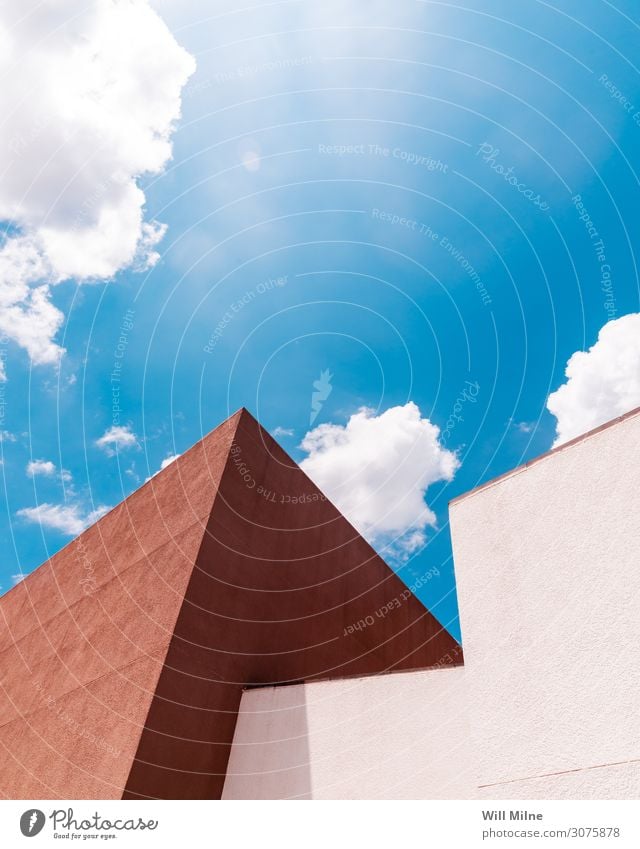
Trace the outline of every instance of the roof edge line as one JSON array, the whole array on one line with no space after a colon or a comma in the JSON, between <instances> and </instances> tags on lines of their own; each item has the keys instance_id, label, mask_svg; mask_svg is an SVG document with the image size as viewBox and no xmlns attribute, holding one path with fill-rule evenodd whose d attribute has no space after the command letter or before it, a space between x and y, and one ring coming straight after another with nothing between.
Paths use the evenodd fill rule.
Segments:
<instances>
[{"instance_id":1,"label":"roof edge line","mask_svg":"<svg viewBox=\"0 0 640 849\"><path fill-rule=\"evenodd\" d=\"M455 497L448 502L448 506L450 507L466 499L502 482L508 478L525 471L530 467L550 457L586 440L615 425L640 414L640 405L627 412L607 421L588 431L539 455Z\"/></svg>"}]
</instances>

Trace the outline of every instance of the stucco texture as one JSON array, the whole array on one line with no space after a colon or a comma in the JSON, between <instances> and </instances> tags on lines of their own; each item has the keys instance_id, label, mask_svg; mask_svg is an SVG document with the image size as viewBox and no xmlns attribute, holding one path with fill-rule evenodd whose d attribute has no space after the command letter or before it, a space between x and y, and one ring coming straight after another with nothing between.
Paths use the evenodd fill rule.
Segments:
<instances>
[{"instance_id":1,"label":"stucco texture","mask_svg":"<svg viewBox=\"0 0 640 849\"><path fill-rule=\"evenodd\" d=\"M460 647L343 517L248 412L242 409L0 599L0 793L10 798L220 798L243 687L461 663ZM365 630L349 627L385 606L390 611Z\"/></svg>"},{"instance_id":2,"label":"stucco texture","mask_svg":"<svg viewBox=\"0 0 640 849\"><path fill-rule=\"evenodd\" d=\"M466 495L451 504L451 525L465 655L465 667L248 691L244 694L224 791L225 798L335 798L634 799L640 798L640 572L637 565L640 537L640 415L633 413Z\"/></svg>"},{"instance_id":3,"label":"stucco texture","mask_svg":"<svg viewBox=\"0 0 640 849\"><path fill-rule=\"evenodd\" d=\"M467 797L472 784L467 747L469 738L464 694L463 667L438 669L245 691L243 697L223 794L224 799L376 799L434 799Z\"/></svg>"},{"instance_id":4,"label":"stucco texture","mask_svg":"<svg viewBox=\"0 0 640 849\"><path fill-rule=\"evenodd\" d=\"M453 503L450 514L465 658L465 673L479 793L486 798L638 798L640 794L640 662L640 576L638 553L640 542L640 415L634 413L538 460Z\"/></svg>"}]
</instances>

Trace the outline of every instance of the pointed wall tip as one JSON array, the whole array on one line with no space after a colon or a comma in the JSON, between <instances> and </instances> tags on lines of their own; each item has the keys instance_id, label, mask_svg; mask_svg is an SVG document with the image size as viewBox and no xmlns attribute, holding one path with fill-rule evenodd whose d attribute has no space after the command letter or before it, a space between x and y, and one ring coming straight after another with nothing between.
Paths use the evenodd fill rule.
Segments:
<instances>
[{"instance_id":1,"label":"pointed wall tip","mask_svg":"<svg viewBox=\"0 0 640 849\"><path fill-rule=\"evenodd\" d=\"M228 418L224 421L231 421L236 418L241 418L248 415L252 419L257 420L248 408L243 405L237 408L235 412L228 416Z\"/></svg>"}]
</instances>

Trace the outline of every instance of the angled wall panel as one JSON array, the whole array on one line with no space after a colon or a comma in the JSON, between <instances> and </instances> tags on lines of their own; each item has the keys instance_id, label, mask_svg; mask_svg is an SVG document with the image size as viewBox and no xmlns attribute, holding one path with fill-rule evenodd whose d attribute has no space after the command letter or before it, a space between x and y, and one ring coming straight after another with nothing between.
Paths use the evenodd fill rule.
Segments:
<instances>
[{"instance_id":1,"label":"angled wall panel","mask_svg":"<svg viewBox=\"0 0 640 849\"><path fill-rule=\"evenodd\" d=\"M77 538L0 599L0 790L9 798L120 798L124 787L202 539L239 416L234 417Z\"/></svg>"},{"instance_id":2,"label":"angled wall panel","mask_svg":"<svg viewBox=\"0 0 640 849\"><path fill-rule=\"evenodd\" d=\"M170 794L191 798L219 798L222 792L243 686L369 674L462 662L461 651L453 639L268 434L246 411L240 418L203 542L195 565L127 787L127 795L161 797ZM349 632L349 627L397 598L402 602L365 630Z\"/></svg>"},{"instance_id":3,"label":"angled wall panel","mask_svg":"<svg viewBox=\"0 0 640 849\"><path fill-rule=\"evenodd\" d=\"M469 799L474 792L475 778L469 767L468 748L469 744L463 667L437 669L327 681L315 681L298 685L252 689L244 692L222 798L226 799Z\"/></svg>"},{"instance_id":4,"label":"angled wall panel","mask_svg":"<svg viewBox=\"0 0 640 849\"><path fill-rule=\"evenodd\" d=\"M451 522L464 647L470 721L477 754L475 766L480 795L489 798L640 798L640 665L637 658L640 641L640 411L636 411L542 457L458 499L451 506Z\"/></svg>"},{"instance_id":5,"label":"angled wall panel","mask_svg":"<svg viewBox=\"0 0 640 849\"><path fill-rule=\"evenodd\" d=\"M284 452L245 410L238 412L0 599L0 792L10 798L217 798L221 795L243 686L374 673L462 662L457 644ZM398 598L390 613L365 630L349 632L349 626Z\"/></svg>"}]
</instances>

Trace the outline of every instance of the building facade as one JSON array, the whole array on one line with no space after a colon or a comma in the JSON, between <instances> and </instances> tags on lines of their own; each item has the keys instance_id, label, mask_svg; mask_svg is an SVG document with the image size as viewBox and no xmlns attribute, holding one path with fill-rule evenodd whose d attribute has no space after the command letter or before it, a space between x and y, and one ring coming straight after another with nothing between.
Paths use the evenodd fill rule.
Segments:
<instances>
[{"instance_id":1,"label":"building facade","mask_svg":"<svg viewBox=\"0 0 640 849\"><path fill-rule=\"evenodd\" d=\"M449 507L464 650L464 666L350 680L299 684L290 688L247 691L243 698L224 791L225 798L323 798L640 799L640 411L635 411L455 500Z\"/></svg>"},{"instance_id":2,"label":"building facade","mask_svg":"<svg viewBox=\"0 0 640 849\"><path fill-rule=\"evenodd\" d=\"M453 501L450 512L464 651L247 411L242 409L0 599L0 785L7 798L637 798L640 794L640 640L638 546L640 538L640 411L635 411Z\"/></svg>"}]
</instances>

